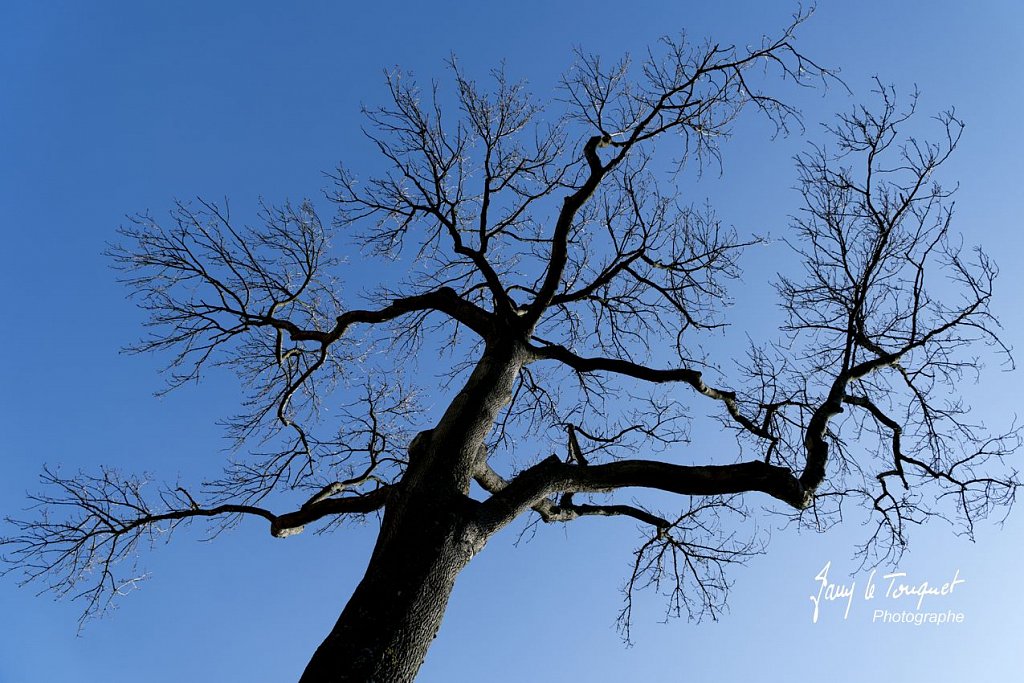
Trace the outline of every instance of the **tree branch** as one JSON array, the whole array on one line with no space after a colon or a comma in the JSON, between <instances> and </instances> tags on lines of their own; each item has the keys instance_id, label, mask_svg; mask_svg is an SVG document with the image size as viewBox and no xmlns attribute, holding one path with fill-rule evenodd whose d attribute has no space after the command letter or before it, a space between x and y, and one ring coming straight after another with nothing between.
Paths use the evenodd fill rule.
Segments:
<instances>
[{"instance_id":1,"label":"tree branch","mask_svg":"<svg viewBox=\"0 0 1024 683\"><path fill-rule=\"evenodd\" d=\"M501 479L486 471L477 473L477 480L485 482L484 488L494 493L480 508L481 521L486 527L500 528L526 509L539 505L550 495L560 492L608 492L630 487L653 489L684 495L701 496L723 495L756 491L765 493L797 509L803 509L809 502L790 469L756 461L727 465L687 466L647 460L622 460L610 463L581 466L566 463L552 456L522 472L503 485Z\"/></svg>"},{"instance_id":2,"label":"tree branch","mask_svg":"<svg viewBox=\"0 0 1024 683\"><path fill-rule=\"evenodd\" d=\"M653 383L681 382L690 386L702 395L723 402L730 416L747 431L759 437L772 441L776 438L765 428L757 425L740 411L735 392L714 388L703 382L701 372L687 368L657 369L620 359L597 357L586 357L580 356L557 344L548 344L541 346L529 346L535 358L556 360L581 373L605 372L617 374Z\"/></svg>"},{"instance_id":3,"label":"tree branch","mask_svg":"<svg viewBox=\"0 0 1024 683\"><path fill-rule=\"evenodd\" d=\"M134 478L123 478L113 470L105 469L97 476L81 474L71 478L64 477L45 467L42 482L53 491L31 496L38 514L34 519L4 519L19 532L0 541L6 552L2 561L10 566L4 573L20 568L26 582L45 578L57 595L85 599L86 607L82 618L103 610L114 596L132 588L143 576L118 572L117 566L134 555L140 543L164 538L180 524L199 518L254 516L269 521L272 536L282 538L302 532L303 526L332 515L368 513L384 507L390 494L390 487L382 487L364 494L324 499L294 511L278 515L262 507L228 503L203 508L184 487L158 491L153 502L142 493L148 482Z\"/></svg>"}]
</instances>

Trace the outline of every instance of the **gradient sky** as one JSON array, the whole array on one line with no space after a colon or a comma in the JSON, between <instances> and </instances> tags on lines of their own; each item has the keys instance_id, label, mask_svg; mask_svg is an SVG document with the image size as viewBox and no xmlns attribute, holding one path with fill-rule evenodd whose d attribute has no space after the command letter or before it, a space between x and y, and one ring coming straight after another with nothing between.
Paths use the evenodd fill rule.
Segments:
<instances>
[{"instance_id":1,"label":"gradient sky","mask_svg":"<svg viewBox=\"0 0 1024 683\"><path fill-rule=\"evenodd\" d=\"M382 69L396 65L444 81L443 60L451 53L479 72L501 60L545 99L577 44L610 56L641 50L663 33L679 31L743 45L784 26L793 8L786 2L475 3L88 2L12 2L0 7L0 213L3 229L0 281L5 300L0 347L0 452L7 466L0 482L0 513L17 514L45 461L72 470L105 464L193 482L216 472L224 444L216 420L232 413L238 394L232 379L222 378L157 399L159 358L120 355L117 349L138 336L140 319L101 253L128 212L167 210L174 198L228 197L238 212L252 211L257 199L313 198L327 217L323 174L342 160L357 170L369 149L360 135L359 105L383 101ZM1012 680L1023 667L1024 601L1017 586L1023 523L1019 510L1003 528L987 523L973 545L938 525L915 530L901 569L922 580L947 581L957 569L966 582L943 606L965 613L965 623L944 627L871 624L869 605L855 601L847 620L831 605L811 624L813 578L829 560L838 577L856 569L851 552L866 530L854 524L820 535L784 530L767 514L760 523L774 530L769 553L732 572L731 610L717 623L662 622L661 603L651 594L641 601L631 649L624 647L613 627L638 532L630 521L589 520L541 528L532 542L512 546L521 524L497 536L459 579L445 622L418 680L429 682L552 680L619 681L771 681L818 675L838 683L883 676L898 680ZM142 558L154 577L112 614L75 634L79 608L0 579L0 681L294 681L366 567L374 526L272 540L263 522L252 522L205 544L199 526ZM689 188L739 229L782 236L797 205L791 157L810 140L824 139L817 123L867 97L875 74L906 92L917 84L924 113L954 105L969 126L945 177L960 182L957 225L970 242L983 242L1003 268L997 307L1011 345L1024 346L1021 201L1024 10L1020 2L824 2L799 35L801 49L827 66L839 67L853 92L795 93L808 122L806 133L772 142L761 127L743 127L725 149L724 171ZM730 320L740 331L770 335L775 313L762 304L772 259L752 254ZM1020 375L989 367L980 386L964 388L986 422L1005 424L1018 409Z\"/></svg>"}]
</instances>

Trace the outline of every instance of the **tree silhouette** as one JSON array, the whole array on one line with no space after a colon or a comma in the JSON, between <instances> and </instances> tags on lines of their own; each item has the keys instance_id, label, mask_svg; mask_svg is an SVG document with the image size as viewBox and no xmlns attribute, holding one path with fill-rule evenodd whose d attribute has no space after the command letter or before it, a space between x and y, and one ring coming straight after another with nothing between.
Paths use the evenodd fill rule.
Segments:
<instances>
[{"instance_id":1,"label":"tree silhouette","mask_svg":"<svg viewBox=\"0 0 1024 683\"><path fill-rule=\"evenodd\" d=\"M90 615L139 579L131 562L140 546L202 516L225 528L255 515L280 539L314 524L331 531L351 516L379 514L380 532L365 575L302 677L303 681L408 681L414 678L442 619L456 577L493 534L524 514L546 522L568 522L584 516L627 516L649 531L637 551L622 617L627 636L634 590L653 583L668 592L671 611L713 615L726 598L725 567L760 549L760 541L733 535L754 491L769 495L797 521L822 529L839 519L848 501L865 501L878 524L861 551L869 563L894 558L906 545L906 525L941 516L971 532L976 521L1012 502L1019 480L1001 461L1020 444L1016 428L995 436L973 423L955 391L981 344L1009 357L989 308L996 268L981 249L964 249L953 231L951 193L933 179L956 146L963 126L951 111L937 116L938 143L904 135L916 101L901 109L893 90L878 83L878 108L857 108L830 128L832 142L796 160L804 203L788 239L804 270L777 278L776 289L787 318L782 341L754 346L734 376L713 383L700 340L722 325L728 285L740 276L737 259L756 240L722 226L711 209L685 203L653 161L659 142L672 144L678 158L702 164L718 159L719 144L740 114L751 109L784 133L800 121L797 111L767 89L769 84L839 81L793 46L801 15L779 36L748 50L665 38L637 68L579 52L553 104L541 105L499 69L485 90L452 61L455 95L419 90L405 73L388 76L389 104L367 111L368 133L386 168L362 180L344 166L333 175L334 227L323 224L311 203L262 207L257 228L236 223L224 205L177 203L168 220L136 215L111 254L148 317L150 333L133 350L170 352L170 388L196 380L212 364L235 369L248 392L228 427L241 448L220 476L197 487L147 485L146 479L108 470L70 475L46 468L34 518L17 520L5 543L9 565L59 594L82 598ZM332 238L405 271L361 297L342 296L346 271ZM689 440L690 404L715 405L722 426L737 436L736 453L709 454ZM426 386L407 365L440 350L454 357L446 385ZM677 493L681 509L669 515L622 494ZM426 423L418 396L446 397L437 419Z\"/></svg>"}]
</instances>

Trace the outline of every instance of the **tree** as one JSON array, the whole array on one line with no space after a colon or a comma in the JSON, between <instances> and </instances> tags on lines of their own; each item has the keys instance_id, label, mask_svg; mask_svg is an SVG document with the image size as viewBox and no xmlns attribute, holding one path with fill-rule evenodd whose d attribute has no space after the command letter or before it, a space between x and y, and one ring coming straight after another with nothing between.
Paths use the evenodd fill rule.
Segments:
<instances>
[{"instance_id":1,"label":"tree","mask_svg":"<svg viewBox=\"0 0 1024 683\"><path fill-rule=\"evenodd\" d=\"M965 407L946 401L979 342L1000 345L988 306L996 269L981 251L963 251L952 229L949 193L931 180L956 145L962 124L950 113L941 116L938 145L900 137L912 109L899 109L893 91L880 87L881 108L855 110L833 128L835 151L816 149L797 162L805 203L791 240L806 269L777 283L788 318L785 341L753 348L742 372L722 383L708 381L713 355L701 353L698 340L720 325L727 284L739 276L737 258L752 242L723 227L711 211L685 205L655 168L656 143L678 136L686 159L714 162L720 140L743 109L754 109L783 132L799 119L794 109L756 83L770 68L789 81L833 78L792 45L797 22L751 52L669 40L633 74L626 62L610 65L584 54L563 81L563 116L554 118L499 70L488 93L452 64L459 115L452 122L442 92L421 95L403 74L389 78L391 104L369 112L370 134L389 168L362 184L345 168L334 175L340 232L379 258L416 253L406 277L372 293L362 309L341 301L339 277L344 273L312 204L263 208L261 228L240 227L223 206L178 204L169 223L139 215L112 254L151 317L152 333L137 349L171 351L171 386L193 381L212 363L234 367L249 387L244 412L229 424L239 443L261 444L198 492L175 484L151 494L142 479L108 471L70 476L45 470L39 517L21 522L8 543L14 564L61 593L83 596L93 612L135 578L119 564L155 533L204 516L229 526L247 515L265 518L274 537L286 537L315 522L330 529L351 515L382 514L380 535L365 576L302 680L411 681L436 631L457 574L496 531L524 513L555 523L593 515L629 516L651 531L638 550L629 589L665 580L677 610L714 611L724 599L723 568L757 549L732 539L728 515L745 515L745 493L765 492L809 524L825 525L841 513L843 501L866 499L877 518L876 532L863 549L870 560L902 550L907 523L938 514L967 525L1012 500L1018 481L997 462L1017 445L1016 430L994 438L968 421ZM430 427L401 371L407 359L437 345L461 359L449 376L459 389ZM687 447L687 406L706 399L718 408L723 427L735 431L739 452L714 457ZM677 515L622 501L623 488L676 493L684 501ZM342 424L319 424L320 410L337 393L349 401Z\"/></svg>"}]
</instances>

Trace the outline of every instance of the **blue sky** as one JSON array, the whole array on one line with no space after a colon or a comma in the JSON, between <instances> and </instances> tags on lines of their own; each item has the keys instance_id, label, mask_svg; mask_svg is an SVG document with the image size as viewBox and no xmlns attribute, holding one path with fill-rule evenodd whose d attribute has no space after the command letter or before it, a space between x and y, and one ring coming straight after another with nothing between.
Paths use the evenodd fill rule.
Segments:
<instances>
[{"instance_id":1,"label":"blue sky","mask_svg":"<svg viewBox=\"0 0 1024 683\"><path fill-rule=\"evenodd\" d=\"M312 197L327 216L323 174L342 160L355 169L369 163L358 106L384 100L382 69L396 65L444 81L443 60L453 53L470 69L482 71L502 60L545 99L577 44L606 54L637 53L663 33L679 31L745 45L785 25L793 8L787 3L549 3L309 3L9 2L0 11L0 213L3 229L0 286L6 294L0 352L0 452L8 466L0 484L0 509L17 513L45 461L72 470L108 464L166 479L198 480L217 471L225 443L215 420L231 414L239 393L228 376L158 399L160 358L119 355L118 349L138 336L140 319L102 254L127 212L166 210L175 198L228 197L238 212L253 212L256 200ZM867 605L855 600L848 620L829 607L816 625L810 621L813 578L829 560L837 572L853 571L852 550L866 530L852 524L822 536L775 529L768 554L733 572L731 610L717 623L661 622L661 604L648 595L636 619L634 648L624 648L613 627L637 534L630 522L601 520L541 528L532 542L513 546L519 526L497 537L463 574L420 680L429 682L578 677L587 681L781 680L818 671L835 681L859 681L872 674L927 681L977 677L978 665L994 680L1011 679L1023 665L1024 601L1015 587L1023 524L1018 513L1002 528L986 524L973 545L937 525L917 530L901 569L922 580L944 581L958 569L967 582L947 604L965 614L964 624L940 627L871 624ZM197 527L143 557L154 578L110 615L75 635L79 607L0 580L0 681L295 680L365 568L374 527L272 540L263 524L250 523L207 544ZM711 174L688 189L740 229L782 236L797 205L791 157L810 140L824 139L816 123L868 97L872 75L907 91L920 86L924 113L954 105L969 127L945 177L960 181L957 225L970 242L983 242L1003 268L998 307L1009 343L1024 346L1024 322L1016 304L1023 289L1020 180L1024 175L1019 74L1024 72L1024 8L1015 2L832 2L824 1L799 36L801 49L826 65L839 67L852 90L793 94L806 113L807 133L772 142L758 126L742 127L725 149L723 176ZM770 335L773 316L761 287L773 268L770 254L752 255L730 319L738 330ZM1005 423L1017 408L1019 376L989 368L981 386L964 388L986 422Z\"/></svg>"}]
</instances>

